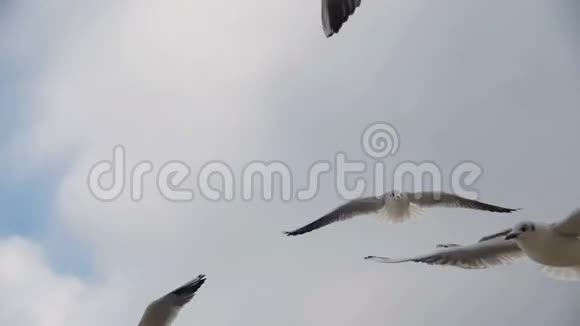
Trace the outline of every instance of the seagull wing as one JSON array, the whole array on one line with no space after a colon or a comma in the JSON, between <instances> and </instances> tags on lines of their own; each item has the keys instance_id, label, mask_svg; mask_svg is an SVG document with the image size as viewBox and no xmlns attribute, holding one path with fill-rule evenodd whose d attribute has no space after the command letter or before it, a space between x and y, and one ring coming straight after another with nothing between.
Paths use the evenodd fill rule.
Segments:
<instances>
[{"instance_id":1,"label":"seagull wing","mask_svg":"<svg viewBox=\"0 0 580 326\"><path fill-rule=\"evenodd\" d=\"M371 213L379 211L384 205L384 201L382 197L367 197L353 200L337 208L331 212L323 216L311 223L305 226L290 232L285 232L286 235L293 236L304 234L336 222L346 220L358 215Z\"/></svg>"},{"instance_id":2,"label":"seagull wing","mask_svg":"<svg viewBox=\"0 0 580 326\"><path fill-rule=\"evenodd\" d=\"M552 225L553 229L558 232L562 234L570 235L575 236L580 236L580 209L577 209L566 217L565 219Z\"/></svg>"},{"instance_id":3,"label":"seagull wing","mask_svg":"<svg viewBox=\"0 0 580 326\"><path fill-rule=\"evenodd\" d=\"M181 308L193 298L196 292L204 283L206 279L204 275L200 275L195 279L162 297L152 302L146 309L138 326L169 326L176 317Z\"/></svg>"},{"instance_id":4,"label":"seagull wing","mask_svg":"<svg viewBox=\"0 0 580 326\"><path fill-rule=\"evenodd\" d=\"M502 239L495 239L464 246L454 245L443 247L430 254L407 258L397 259L393 259L384 257L368 256L365 259L381 263L392 263L415 262L424 263L432 265L447 265L467 269L482 269L494 266L509 264L518 259L525 257L523 252L514 241Z\"/></svg>"},{"instance_id":5,"label":"seagull wing","mask_svg":"<svg viewBox=\"0 0 580 326\"><path fill-rule=\"evenodd\" d=\"M339 32L339 31L342 26L361 4L361 0L322 0L322 23L324 32L327 37L329 37Z\"/></svg>"},{"instance_id":6,"label":"seagull wing","mask_svg":"<svg viewBox=\"0 0 580 326\"><path fill-rule=\"evenodd\" d=\"M408 193L406 195L410 202L424 208L431 207L465 208L486 211L504 213L510 213L519 209L506 208L489 204L474 200L469 199L452 194L443 192L419 192L417 193Z\"/></svg>"}]
</instances>

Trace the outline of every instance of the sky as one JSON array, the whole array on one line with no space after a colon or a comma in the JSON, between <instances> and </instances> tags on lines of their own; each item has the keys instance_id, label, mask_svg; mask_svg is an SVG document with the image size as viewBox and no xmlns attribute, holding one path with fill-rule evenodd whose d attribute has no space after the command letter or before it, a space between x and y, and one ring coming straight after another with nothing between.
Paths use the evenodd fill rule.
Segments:
<instances>
[{"instance_id":1,"label":"sky","mask_svg":"<svg viewBox=\"0 0 580 326\"><path fill-rule=\"evenodd\" d=\"M136 1L7 0L0 3L0 166L5 173L0 176L0 324L17 326L108 325L136 325L147 303L202 273L209 279L190 305L184 309L174 325L385 325L488 325L492 323L539 325L578 325L578 284L549 280L532 261L482 271L470 271L413 264L387 266L363 261L366 255L403 256L425 252L442 242L468 243L524 220L554 222L578 207L579 155L577 150L580 92L580 47L578 42L580 6L573 0L403 1L365 1L339 34L327 40L321 30L319 1ZM167 162L180 160L198 172L207 162L222 161L238 172L252 161L280 161L288 165L301 185L311 165L344 152L349 158L374 163L361 149L362 130L379 120L392 124L400 136L400 150L383 161L390 168L401 162L434 162L446 173L462 161L474 162L484 170L474 186L483 201L524 210L510 215L436 208L405 224L391 225L373 217L363 217L291 239L281 233L307 223L342 202L330 177L322 178L317 196L310 201L242 200L212 202L198 195L191 202L171 202L159 195L153 177L144 179L144 199L135 203L126 192L112 202L101 202L90 193L87 180L92 165L111 158L114 145L122 145L127 151L127 166L150 160L156 172Z\"/></svg>"}]
</instances>

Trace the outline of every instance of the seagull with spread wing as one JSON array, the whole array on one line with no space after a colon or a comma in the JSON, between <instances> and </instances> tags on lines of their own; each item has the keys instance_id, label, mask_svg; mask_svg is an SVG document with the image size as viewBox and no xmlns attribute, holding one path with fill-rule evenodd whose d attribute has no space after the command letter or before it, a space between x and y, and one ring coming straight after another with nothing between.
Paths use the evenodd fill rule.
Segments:
<instances>
[{"instance_id":1,"label":"seagull with spread wing","mask_svg":"<svg viewBox=\"0 0 580 326\"><path fill-rule=\"evenodd\" d=\"M384 257L369 256L364 259L382 263L393 263L416 262L434 265L447 265L467 269L479 269L508 264L521 259L528 258L542 266L542 270L552 277L558 279L580 281L580 208L559 222L550 224L531 222L521 222L511 228L489 236L484 237L474 244L463 246L455 244L438 245L439 249L429 254L399 259L392 259Z\"/></svg>"},{"instance_id":2,"label":"seagull with spread wing","mask_svg":"<svg viewBox=\"0 0 580 326\"><path fill-rule=\"evenodd\" d=\"M285 232L286 235L291 236L301 235L307 233L336 222L343 221L361 215L375 213L385 217L390 221L396 223L404 222L408 218L418 215L426 208L435 207L463 208L502 213L510 213L519 209L506 208L485 203L461 197L457 195L443 192L431 192L401 193L393 191L378 197L366 197L353 200L339 207L309 224L293 231Z\"/></svg>"},{"instance_id":3,"label":"seagull with spread wing","mask_svg":"<svg viewBox=\"0 0 580 326\"><path fill-rule=\"evenodd\" d=\"M322 23L324 32L327 37L330 37L338 32L342 26L361 4L361 0L322 0Z\"/></svg>"},{"instance_id":4,"label":"seagull with spread wing","mask_svg":"<svg viewBox=\"0 0 580 326\"><path fill-rule=\"evenodd\" d=\"M197 290L205 283L205 275L200 275L195 279L162 297L152 302L146 309L138 326L168 326L172 324L178 313L184 305L191 301Z\"/></svg>"}]
</instances>

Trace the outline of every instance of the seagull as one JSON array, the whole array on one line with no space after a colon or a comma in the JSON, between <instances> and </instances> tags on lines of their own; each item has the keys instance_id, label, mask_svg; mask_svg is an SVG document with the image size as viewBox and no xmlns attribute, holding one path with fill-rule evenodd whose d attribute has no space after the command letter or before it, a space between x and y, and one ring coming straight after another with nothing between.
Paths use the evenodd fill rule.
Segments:
<instances>
[{"instance_id":1,"label":"seagull","mask_svg":"<svg viewBox=\"0 0 580 326\"><path fill-rule=\"evenodd\" d=\"M171 325L181 308L193 298L197 290L206 282L205 275L199 275L197 278L187 283L175 290L149 304L144 313L138 326L167 326Z\"/></svg>"},{"instance_id":2,"label":"seagull","mask_svg":"<svg viewBox=\"0 0 580 326\"><path fill-rule=\"evenodd\" d=\"M474 244L463 246L455 244L437 245L439 249L432 253L415 257L399 259L392 259L384 257L369 256L364 259L382 263L392 263L415 262L424 263L432 265L447 265L467 269L482 269L500 265L506 265L527 258L541 265L542 269L548 276L556 279L580 281L580 209L578 209L559 222L550 224L531 222L520 222L513 227L489 236L484 237Z\"/></svg>"},{"instance_id":3,"label":"seagull","mask_svg":"<svg viewBox=\"0 0 580 326\"><path fill-rule=\"evenodd\" d=\"M322 0L322 23L324 32L327 38L339 32L342 26L361 4L361 0Z\"/></svg>"},{"instance_id":4,"label":"seagull","mask_svg":"<svg viewBox=\"0 0 580 326\"><path fill-rule=\"evenodd\" d=\"M288 236L292 236L301 235L312 231L333 223L349 219L359 215L374 213L378 213L394 223L399 223L420 214L424 208L434 207L463 208L502 213L509 213L519 210L492 205L478 201L465 198L453 194L442 192L429 192L403 193L393 191L378 197L366 197L353 200L339 207L309 224L293 231L284 233Z\"/></svg>"}]
</instances>

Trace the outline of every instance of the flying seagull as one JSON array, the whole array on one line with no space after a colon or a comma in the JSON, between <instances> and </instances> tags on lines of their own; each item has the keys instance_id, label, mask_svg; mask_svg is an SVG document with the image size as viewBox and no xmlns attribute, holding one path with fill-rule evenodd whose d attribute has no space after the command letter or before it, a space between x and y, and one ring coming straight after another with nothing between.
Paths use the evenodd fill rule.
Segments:
<instances>
[{"instance_id":1,"label":"flying seagull","mask_svg":"<svg viewBox=\"0 0 580 326\"><path fill-rule=\"evenodd\" d=\"M519 210L492 205L478 201L465 198L449 193L437 192L401 193L393 191L378 197L366 197L353 200L339 207L309 224L305 226L290 232L285 232L286 235L291 236L301 235L312 231L333 223L349 219L359 215L374 213L378 213L386 218L390 221L396 223L404 222L408 218L418 215L424 208L435 207L463 208L479 210L502 213L508 213Z\"/></svg>"},{"instance_id":2,"label":"flying seagull","mask_svg":"<svg viewBox=\"0 0 580 326\"><path fill-rule=\"evenodd\" d=\"M342 26L361 4L361 0L322 0L322 23L324 32L327 38L339 32Z\"/></svg>"},{"instance_id":3,"label":"flying seagull","mask_svg":"<svg viewBox=\"0 0 580 326\"><path fill-rule=\"evenodd\" d=\"M197 290L206 282L205 275L200 275L195 279L162 297L152 302L146 309L138 326L167 326L171 325L181 308L193 298Z\"/></svg>"},{"instance_id":4,"label":"flying seagull","mask_svg":"<svg viewBox=\"0 0 580 326\"><path fill-rule=\"evenodd\" d=\"M382 263L418 262L434 265L447 265L467 269L479 269L508 264L527 257L542 266L542 270L553 278L564 280L573 280L580 281L580 208L563 220L552 224L529 222L521 222L511 228L489 236L484 237L474 244L463 246L453 244L437 246L439 249L432 253L415 257L399 259L392 259L384 257L369 256L364 259Z\"/></svg>"}]
</instances>

